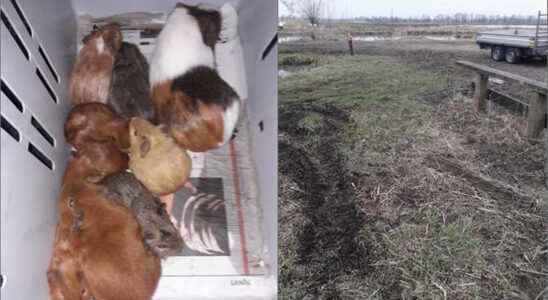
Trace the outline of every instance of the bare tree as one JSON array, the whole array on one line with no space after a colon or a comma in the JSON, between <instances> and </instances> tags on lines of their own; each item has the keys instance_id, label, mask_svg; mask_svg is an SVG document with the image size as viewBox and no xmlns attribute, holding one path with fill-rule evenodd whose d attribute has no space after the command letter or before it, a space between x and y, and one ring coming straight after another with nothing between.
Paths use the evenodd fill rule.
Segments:
<instances>
[{"instance_id":1,"label":"bare tree","mask_svg":"<svg viewBox=\"0 0 548 300\"><path fill-rule=\"evenodd\" d=\"M300 0L298 8L299 8L300 14L310 22L310 24L315 25L319 25L319 22L321 17L323 4L323 0Z\"/></svg>"}]
</instances>

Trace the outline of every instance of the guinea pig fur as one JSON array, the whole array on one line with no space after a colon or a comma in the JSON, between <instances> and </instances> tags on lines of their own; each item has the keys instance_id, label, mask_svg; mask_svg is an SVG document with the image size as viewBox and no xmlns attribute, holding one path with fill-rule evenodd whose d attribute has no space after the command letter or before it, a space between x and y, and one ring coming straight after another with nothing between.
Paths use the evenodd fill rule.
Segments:
<instances>
[{"instance_id":1,"label":"guinea pig fur","mask_svg":"<svg viewBox=\"0 0 548 300\"><path fill-rule=\"evenodd\" d=\"M136 178L149 190L157 195L164 195L174 193L186 183L189 177L191 168L191 160L186 151L181 148L174 142L173 138L165 134L160 128L141 118L131 118L129 126L129 138L130 142L129 157L129 166Z\"/></svg>"},{"instance_id":2,"label":"guinea pig fur","mask_svg":"<svg viewBox=\"0 0 548 300\"><path fill-rule=\"evenodd\" d=\"M172 255L179 254L183 249L183 240L178 230L172 223L163 203L142 185L135 177L132 173L122 171L108 176L99 183L105 187L105 194L106 198L127 207L129 207L134 214L141 228L143 238L146 245L157 255L162 258Z\"/></svg>"},{"instance_id":3,"label":"guinea pig fur","mask_svg":"<svg viewBox=\"0 0 548 300\"><path fill-rule=\"evenodd\" d=\"M129 148L129 136L128 121L121 118L106 104L98 103L85 103L74 106L68 116L64 128L65 140L77 150L85 146L89 142L100 142L109 141L115 144L122 150Z\"/></svg>"},{"instance_id":4,"label":"guinea pig fur","mask_svg":"<svg viewBox=\"0 0 548 300\"><path fill-rule=\"evenodd\" d=\"M115 55L121 47L122 41L122 36L119 24L111 23L100 28L94 31L84 39L84 45L78 54L71 74L69 86L69 93L73 104L92 102L106 103L108 98Z\"/></svg>"},{"instance_id":5,"label":"guinea pig fur","mask_svg":"<svg viewBox=\"0 0 548 300\"><path fill-rule=\"evenodd\" d=\"M124 118L139 117L150 120L153 116L153 110L150 95L150 87L148 75L149 71L149 66L147 61L136 45L127 42L123 42L120 49L117 53L115 59L109 96L107 101L116 112L119 115Z\"/></svg>"},{"instance_id":6,"label":"guinea pig fur","mask_svg":"<svg viewBox=\"0 0 548 300\"><path fill-rule=\"evenodd\" d=\"M151 299L157 285L161 271L160 258L150 251L143 242L141 234L141 229L133 213L128 208L109 201L99 192L95 194L87 194L81 197L77 196L78 201L77 205L83 210L84 216L80 230L74 243L75 250L79 255L79 261L90 293L96 299Z\"/></svg>"},{"instance_id":7,"label":"guinea pig fur","mask_svg":"<svg viewBox=\"0 0 548 300\"><path fill-rule=\"evenodd\" d=\"M71 182L95 183L103 187L104 195L107 199L130 209L141 227L142 237L146 245L157 255L161 258L178 253L182 250L183 244L182 239L166 211L163 203L142 185L132 174L125 171L128 166L128 156L120 151L112 142L88 142L83 148L75 153L66 170L63 183L67 184ZM65 212L68 217L72 213L73 229L78 231L81 220L85 216L80 208L74 205L64 204L59 207L59 212ZM70 209L66 209L67 205Z\"/></svg>"},{"instance_id":8,"label":"guinea pig fur","mask_svg":"<svg viewBox=\"0 0 548 300\"><path fill-rule=\"evenodd\" d=\"M59 221L57 226L53 253L47 273L51 299L150 299L156 287L161 272L160 259L146 247L142 240L140 228L134 216L128 209L109 200L104 197L104 187L95 183L107 174L123 170L127 161L124 156L117 156L119 150L110 143L90 143L70 160L65 173L58 204L59 212ZM75 227L74 211L81 212L76 229Z\"/></svg>"},{"instance_id":9,"label":"guinea pig fur","mask_svg":"<svg viewBox=\"0 0 548 300\"><path fill-rule=\"evenodd\" d=\"M220 77L215 69L214 45L219 39L220 30L223 26L220 13L215 10L207 10L200 7L178 4L168 18L166 24L157 38L157 44L151 59L150 72L150 82L152 86L152 102L154 107L156 124L167 124L168 131L183 148L196 152L202 152L219 147L229 140L236 125L238 119L240 107L240 99L236 92Z\"/></svg>"},{"instance_id":10,"label":"guinea pig fur","mask_svg":"<svg viewBox=\"0 0 548 300\"><path fill-rule=\"evenodd\" d=\"M121 152L117 146L110 142L89 142L78 151L74 153L66 169L63 178L63 185L68 184L74 181L78 182L82 181L96 183L106 176L128 168L128 157L125 153Z\"/></svg>"}]
</instances>

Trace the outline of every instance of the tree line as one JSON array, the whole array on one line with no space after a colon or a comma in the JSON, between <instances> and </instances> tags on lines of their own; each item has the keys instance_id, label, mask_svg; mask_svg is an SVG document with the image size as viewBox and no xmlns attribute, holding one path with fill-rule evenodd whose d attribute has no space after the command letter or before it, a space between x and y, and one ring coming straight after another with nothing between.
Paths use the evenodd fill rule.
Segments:
<instances>
[{"instance_id":1,"label":"tree line","mask_svg":"<svg viewBox=\"0 0 548 300\"><path fill-rule=\"evenodd\" d=\"M494 15L459 13L450 15L448 14L440 14L433 17L428 15L424 15L420 17L409 17L405 18L399 17L361 17L355 18L352 20L365 22L369 23L382 24L407 23L416 24L416 23L425 24L454 25L505 25L509 24L514 25L536 25L538 20L538 15Z\"/></svg>"},{"instance_id":2,"label":"tree line","mask_svg":"<svg viewBox=\"0 0 548 300\"><path fill-rule=\"evenodd\" d=\"M386 16L368 17L344 18L337 18L340 20L379 24L422 24L445 25L536 25L538 20L538 15L492 15L468 13L456 13L454 14L439 14L435 16L424 15L419 17L404 17ZM285 18L303 18L313 25L317 25L323 22L327 22L334 19L336 0L279 0L279 4L285 8L287 15ZM545 18L542 23L546 24Z\"/></svg>"}]
</instances>

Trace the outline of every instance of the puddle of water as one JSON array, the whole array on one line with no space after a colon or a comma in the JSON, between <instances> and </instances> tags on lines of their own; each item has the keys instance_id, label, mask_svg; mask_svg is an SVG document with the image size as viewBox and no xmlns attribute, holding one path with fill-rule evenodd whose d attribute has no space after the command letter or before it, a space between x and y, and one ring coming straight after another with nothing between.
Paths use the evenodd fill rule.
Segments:
<instances>
[{"instance_id":1,"label":"puddle of water","mask_svg":"<svg viewBox=\"0 0 548 300\"><path fill-rule=\"evenodd\" d=\"M354 35L353 40L358 41L374 41L391 40L398 40L403 38L401 37L395 37L377 36L355 36Z\"/></svg>"},{"instance_id":2,"label":"puddle of water","mask_svg":"<svg viewBox=\"0 0 548 300\"><path fill-rule=\"evenodd\" d=\"M439 41L453 41L458 39L454 36L423 36L425 39Z\"/></svg>"},{"instance_id":3,"label":"puddle of water","mask_svg":"<svg viewBox=\"0 0 548 300\"><path fill-rule=\"evenodd\" d=\"M280 78L284 78L290 76L291 74L291 73L285 70L281 69L278 70L278 75Z\"/></svg>"},{"instance_id":4,"label":"puddle of water","mask_svg":"<svg viewBox=\"0 0 548 300\"><path fill-rule=\"evenodd\" d=\"M290 42L303 40L305 38L302 36L288 36L286 37L281 37L279 40L280 43L285 43Z\"/></svg>"},{"instance_id":5,"label":"puddle of water","mask_svg":"<svg viewBox=\"0 0 548 300\"><path fill-rule=\"evenodd\" d=\"M458 38L454 36L442 36L424 35L421 35L417 36L397 36L393 37L379 36L357 36L353 38L356 41L381 41L388 40L386 41L397 40L405 40L403 39L409 40L424 39L440 41L451 41L458 40Z\"/></svg>"},{"instance_id":6,"label":"puddle of water","mask_svg":"<svg viewBox=\"0 0 548 300\"><path fill-rule=\"evenodd\" d=\"M513 28L532 29L536 29L536 26L534 25L457 25L460 26L464 27L483 28Z\"/></svg>"},{"instance_id":7,"label":"puddle of water","mask_svg":"<svg viewBox=\"0 0 548 300\"><path fill-rule=\"evenodd\" d=\"M424 39L440 41L454 41L460 39L454 36L443 36L429 35L407 36L376 36L354 36L353 39L355 41L367 42L384 41L390 41L408 39L408 40L417 39ZM304 40L306 38L303 36L291 36L289 37L284 37L280 38L279 43L285 43ZM345 41L345 38L341 37L340 41Z\"/></svg>"}]
</instances>

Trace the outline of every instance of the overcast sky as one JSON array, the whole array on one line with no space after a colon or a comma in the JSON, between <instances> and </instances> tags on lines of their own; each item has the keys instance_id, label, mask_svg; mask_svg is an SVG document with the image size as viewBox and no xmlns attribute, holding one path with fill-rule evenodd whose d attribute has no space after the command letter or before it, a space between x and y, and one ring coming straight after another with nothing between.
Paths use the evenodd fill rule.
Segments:
<instances>
[{"instance_id":1,"label":"overcast sky","mask_svg":"<svg viewBox=\"0 0 548 300\"><path fill-rule=\"evenodd\" d=\"M531 15L536 15L539 9L546 13L547 0L323 0L331 2L334 7L333 18L344 18L364 16L390 16L393 9L394 16L402 17L427 15L434 16L440 14L452 14L460 12L479 14L493 14L510 15L514 14ZM287 11L283 5L279 4L280 10L280 15L286 15Z\"/></svg>"}]
</instances>

